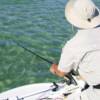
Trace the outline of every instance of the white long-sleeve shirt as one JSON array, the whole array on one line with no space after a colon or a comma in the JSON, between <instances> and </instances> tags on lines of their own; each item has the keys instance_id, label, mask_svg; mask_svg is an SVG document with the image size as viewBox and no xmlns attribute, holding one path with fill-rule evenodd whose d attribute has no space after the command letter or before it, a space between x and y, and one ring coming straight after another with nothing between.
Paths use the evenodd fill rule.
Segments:
<instances>
[{"instance_id":1,"label":"white long-sleeve shirt","mask_svg":"<svg viewBox=\"0 0 100 100\"><path fill-rule=\"evenodd\" d=\"M58 67L58 69L64 72L66 72L66 73L71 71L71 69L77 69L78 66L79 68L79 72L86 80L90 85L93 85L100 84L100 27L97 28L85 30L79 30L75 36L65 44L64 48L63 48L60 60ZM86 56L84 58L82 62L81 60L84 55ZM88 51L89 53L86 55L85 55ZM89 52L89 51L93 51L94 52Z\"/></svg>"}]
</instances>

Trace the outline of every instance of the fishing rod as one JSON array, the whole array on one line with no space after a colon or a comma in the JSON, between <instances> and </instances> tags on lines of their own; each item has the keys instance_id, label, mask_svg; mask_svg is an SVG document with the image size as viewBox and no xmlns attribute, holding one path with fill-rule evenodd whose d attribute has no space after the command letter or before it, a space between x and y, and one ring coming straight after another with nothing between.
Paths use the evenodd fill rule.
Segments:
<instances>
[{"instance_id":1,"label":"fishing rod","mask_svg":"<svg viewBox=\"0 0 100 100\"><path fill-rule=\"evenodd\" d=\"M30 53L36 56L49 63L50 64L54 64L54 62L47 59L39 55L33 51L27 48L20 43L14 40L12 41L17 44L17 45L25 50ZM73 77L71 76L76 74L75 73L72 69L72 71L66 75L65 76L64 78L68 84L74 83L76 86L77 84Z\"/></svg>"},{"instance_id":2,"label":"fishing rod","mask_svg":"<svg viewBox=\"0 0 100 100\"><path fill-rule=\"evenodd\" d=\"M15 43L20 47L32 54L36 56L49 63L50 64L52 64L55 63L41 56L29 49L24 46L20 43L14 40L12 41Z\"/></svg>"},{"instance_id":3,"label":"fishing rod","mask_svg":"<svg viewBox=\"0 0 100 100\"><path fill-rule=\"evenodd\" d=\"M49 64L53 64L55 63L39 55L33 51L27 48L20 43L14 40L13 41L14 43L18 45L18 46L22 48L28 52L36 56L49 63ZM54 81L53 84L55 87L51 89L46 90L33 94L31 94L21 98L17 97L17 100L23 100L24 99L38 94L49 91L51 90L56 91L59 87ZM73 83L73 84L77 85L76 81L74 79L71 74L70 72L69 75L65 75L64 79L65 79L67 84L69 85Z\"/></svg>"}]
</instances>

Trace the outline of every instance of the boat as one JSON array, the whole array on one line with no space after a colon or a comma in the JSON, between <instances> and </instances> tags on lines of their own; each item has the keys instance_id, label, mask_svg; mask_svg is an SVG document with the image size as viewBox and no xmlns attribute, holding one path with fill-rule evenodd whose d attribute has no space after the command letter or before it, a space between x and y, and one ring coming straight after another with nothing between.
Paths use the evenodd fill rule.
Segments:
<instances>
[{"instance_id":1,"label":"boat","mask_svg":"<svg viewBox=\"0 0 100 100\"><path fill-rule=\"evenodd\" d=\"M0 100L62 100L68 95L74 92L81 92L82 86L83 88L84 83L83 81L79 81L77 82L78 84L79 85L71 84L70 85L68 84L64 81L65 82L54 83L56 82L50 83L51 82L47 83L38 83L30 84L18 87L15 88L4 92L0 93Z\"/></svg>"}]
</instances>

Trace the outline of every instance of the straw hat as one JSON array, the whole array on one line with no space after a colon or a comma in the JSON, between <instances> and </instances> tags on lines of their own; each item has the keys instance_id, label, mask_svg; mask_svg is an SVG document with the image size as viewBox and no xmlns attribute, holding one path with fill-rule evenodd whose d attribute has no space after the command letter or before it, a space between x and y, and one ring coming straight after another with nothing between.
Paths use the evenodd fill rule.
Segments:
<instances>
[{"instance_id":1,"label":"straw hat","mask_svg":"<svg viewBox=\"0 0 100 100\"><path fill-rule=\"evenodd\" d=\"M99 25L100 25L100 11L99 10L91 0L69 0L68 4L66 6L65 11L65 15L68 21L75 26L81 28L93 28Z\"/></svg>"}]
</instances>

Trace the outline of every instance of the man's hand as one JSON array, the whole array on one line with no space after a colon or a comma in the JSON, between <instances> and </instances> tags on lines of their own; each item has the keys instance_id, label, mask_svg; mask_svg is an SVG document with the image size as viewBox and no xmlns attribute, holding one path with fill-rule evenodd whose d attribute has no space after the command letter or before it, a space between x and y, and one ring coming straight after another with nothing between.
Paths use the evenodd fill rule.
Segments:
<instances>
[{"instance_id":1,"label":"man's hand","mask_svg":"<svg viewBox=\"0 0 100 100\"><path fill-rule=\"evenodd\" d=\"M50 68L50 72L51 72L56 75L60 77L64 77L65 75L65 73L59 70L58 69L58 65L56 64L52 64Z\"/></svg>"},{"instance_id":2,"label":"man's hand","mask_svg":"<svg viewBox=\"0 0 100 100\"><path fill-rule=\"evenodd\" d=\"M57 74L56 73L58 66L57 64L52 64L50 68L50 72L52 72L53 74Z\"/></svg>"}]
</instances>

